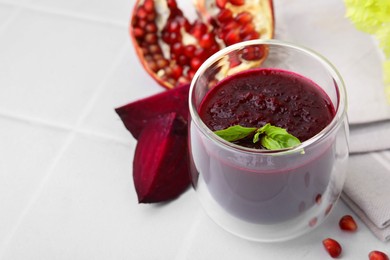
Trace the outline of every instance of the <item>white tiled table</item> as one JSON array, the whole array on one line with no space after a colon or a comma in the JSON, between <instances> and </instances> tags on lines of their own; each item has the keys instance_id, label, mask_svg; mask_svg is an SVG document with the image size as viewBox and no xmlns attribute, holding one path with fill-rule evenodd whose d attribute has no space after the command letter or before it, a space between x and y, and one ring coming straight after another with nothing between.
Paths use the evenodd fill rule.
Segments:
<instances>
[{"instance_id":1,"label":"white tiled table","mask_svg":"<svg viewBox=\"0 0 390 260\"><path fill-rule=\"evenodd\" d=\"M170 203L162 205L138 205L134 189L131 170L135 141L125 129L114 111L115 107L162 90L144 71L136 58L128 36L128 19L135 0L0 0L0 260L17 259L329 259L321 244L322 239L329 236L338 239L344 246L343 259L367 259L368 252L374 249L390 252L390 245L378 241L359 220L360 228L356 234L348 234L338 230L337 221L344 214L353 214L341 201L325 223L313 232L295 240L282 243L270 244L255 243L236 238L218 227L203 212L193 191L189 190L178 199Z\"/></svg>"}]
</instances>

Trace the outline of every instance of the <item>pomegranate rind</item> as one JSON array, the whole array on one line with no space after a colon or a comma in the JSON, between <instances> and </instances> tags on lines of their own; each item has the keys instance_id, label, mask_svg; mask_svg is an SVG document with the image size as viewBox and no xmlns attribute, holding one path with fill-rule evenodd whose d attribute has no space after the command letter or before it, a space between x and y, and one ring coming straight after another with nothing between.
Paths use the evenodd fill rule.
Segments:
<instances>
[{"instance_id":1,"label":"pomegranate rind","mask_svg":"<svg viewBox=\"0 0 390 260\"><path fill-rule=\"evenodd\" d=\"M150 121L147 128L140 134L134 155L133 166L133 179L139 203L153 203L166 201L174 199L184 192L189 186L191 182L188 170L187 122L181 116L173 112L161 116Z\"/></svg>"},{"instance_id":2,"label":"pomegranate rind","mask_svg":"<svg viewBox=\"0 0 390 260\"><path fill-rule=\"evenodd\" d=\"M172 79L166 77L170 75L165 73L166 70L161 67L156 65L150 65L146 59L145 54L136 38L135 27L134 29L136 16L139 7L148 0L137 0L137 1L133 9L132 16L129 28L129 32L136 54L145 70L157 83L167 89L175 88L184 83L189 83L196 72L185 69L181 70L188 75L181 74L182 80L175 78L172 84ZM274 33L274 21L273 4L272 0L252 0L256 8L248 7L247 5L239 6L232 6L229 4L232 10L236 10L237 12L251 10L251 12L254 16L258 34L260 39L269 39L273 37ZM215 0L198 0L194 2L195 7L203 20L215 25L210 19L203 19L206 17L211 17L209 8L206 7L214 4L214 9L218 9L215 6ZM173 68L179 66L176 62L172 62L171 58L167 57L167 53L171 52L167 48L168 45L159 38L158 41L163 52L164 59L168 60L169 64L163 68ZM158 24L164 25L162 26L158 26L158 34L161 38L162 29L167 21L168 14L161 15L157 10ZM214 40L218 46L222 49L225 45L222 40L215 36ZM166 3L166 0L154 0L154 3ZM257 64L262 62L263 59L257 62ZM196 67L196 66L191 63L191 67ZM210 33L215 30L211 29ZM212 54L216 51L213 49ZM176 71L174 75L178 75ZM202 45L200 41L198 44ZM154 67L154 70L150 67Z\"/></svg>"},{"instance_id":3,"label":"pomegranate rind","mask_svg":"<svg viewBox=\"0 0 390 260\"><path fill-rule=\"evenodd\" d=\"M189 114L188 98L190 85L187 84L170 90L161 92L152 96L138 100L117 108L115 110L125 126L135 139L138 139L143 129L149 126L149 122L160 116L171 112L175 112L187 121Z\"/></svg>"}]
</instances>

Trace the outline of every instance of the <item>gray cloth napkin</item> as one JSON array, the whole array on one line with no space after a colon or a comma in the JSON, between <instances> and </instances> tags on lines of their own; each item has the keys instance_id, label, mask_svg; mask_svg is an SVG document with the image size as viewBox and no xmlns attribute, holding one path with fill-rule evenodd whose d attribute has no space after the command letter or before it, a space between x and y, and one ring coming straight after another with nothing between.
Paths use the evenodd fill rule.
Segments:
<instances>
[{"instance_id":1,"label":"gray cloth napkin","mask_svg":"<svg viewBox=\"0 0 390 260\"><path fill-rule=\"evenodd\" d=\"M345 8L343 0L322 0L314 1L298 0L294 1L274 0L275 10L275 38L297 43L315 50L329 59L339 71L344 79L347 90L349 107L348 114L350 125L350 149L351 153L347 177L342 196L345 203L353 210L378 238L384 241L390 240L390 106L385 100L382 70L383 55L372 37L357 30L345 16Z\"/></svg>"}]
</instances>

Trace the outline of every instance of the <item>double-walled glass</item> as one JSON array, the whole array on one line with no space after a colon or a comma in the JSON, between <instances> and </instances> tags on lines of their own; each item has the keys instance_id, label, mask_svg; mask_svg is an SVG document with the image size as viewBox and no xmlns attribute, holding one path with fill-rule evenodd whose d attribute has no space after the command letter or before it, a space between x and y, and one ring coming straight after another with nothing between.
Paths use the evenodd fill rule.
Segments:
<instances>
[{"instance_id":1,"label":"double-walled glass","mask_svg":"<svg viewBox=\"0 0 390 260\"><path fill-rule=\"evenodd\" d=\"M346 94L344 84L337 70L322 56L306 48L289 43L273 40L255 40L239 43L225 48L208 59L197 72L192 82L189 101L191 119L189 139L192 169L191 169L193 185L204 209L214 221L228 231L241 237L257 241L278 241L290 239L307 232L318 226L327 216L338 199L345 181L348 156L348 125L346 113ZM199 107L206 94L218 81L229 75L255 67L255 68L272 68L292 71L313 81L329 96L336 110L334 119L318 134L296 147L283 150L261 150L239 146L219 138L203 123L198 113ZM230 69L227 60L242 60L243 50L249 46L259 47L267 53L264 61L248 66L241 65Z\"/></svg>"}]
</instances>

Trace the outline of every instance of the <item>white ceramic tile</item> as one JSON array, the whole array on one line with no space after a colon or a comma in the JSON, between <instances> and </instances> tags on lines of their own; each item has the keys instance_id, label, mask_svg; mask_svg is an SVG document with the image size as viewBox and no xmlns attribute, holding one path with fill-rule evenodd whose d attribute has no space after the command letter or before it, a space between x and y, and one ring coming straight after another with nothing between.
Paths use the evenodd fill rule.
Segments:
<instances>
[{"instance_id":1,"label":"white ceramic tile","mask_svg":"<svg viewBox=\"0 0 390 260\"><path fill-rule=\"evenodd\" d=\"M131 168L134 144L128 146L83 135L77 135L52 174L35 205L31 209L16 232L5 253L4 259L173 259L183 238L186 234L194 215L199 209L197 202L192 192L188 191L176 200L166 204L152 205L138 204L133 186Z\"/></svg>"},{"instance_id":2,"label":"white ceramic tile","mask_svg":"<svg viewBox=\"0 0 390 260\"><path fill-rule=\"evenodd\" d=\"M247 259L245 260L270 259L282 260L289 259L295 260L302 259L331 259L323 247L322 240L328 237L331 237L339 241L343 248L341 259L353 260L358 259L367 259L369 252L373 250L380 250L384 252L388 252L388 245L378 241L355 215L340 201L324 223L312 232L296 239L284 242L276 243L260 243L243 240L227 233L205 216L197 223L190 228L195 231L190 242L185 251L179 259L193 260L202 259ZM357 233L351 233L340 230L338 226L339 219L346 214L353 215L359 225Z\"/></svg>"},{"instance_id":3,"label":"white ceramic tile","mask_svg":"<svg viewBox=\"0 0 390 260\"><path fill-rule=\"evenodd\" d=\"M0 40L1 38L1 32L2 28L5 24L5 23L10 17L12 15L16 8L12 6L8 5L4 5L0 3Z\"/></svg>"},{"instance_id":4,"label":"white ceramic tile","mask_svg":"<svg viewBox=\"0 0 390 260\"><path fill-rule=\"evenodd\" d=\"M94 104L93 108L82 124L82 128L87 130L106 134L126 140L130 138L130 135L125 128L114 110L115 108L136 100L147 97L154 94L165 90L160 86L147 74L138 60L129 39L128 42L128 46L121 62L111 77L106 82L104 89Z\"/></svg>"},{"instance_id":5,"label":"white ceramic tile","mask_svg":"<svg viewBox=\"0 0 390 260\"><path fill-rule=\"evenodd\" d=\"M108 20L119 22L124 25L127 25L130 19L130 16L135 0L118 0L114 1L106 0L69 0L65 1L61 0L32 0L31 5L37 7L42 7L55 10L61 10L61 12L67 12L72 13L76 15L84 15L93 17L97 19Z\"/></svg>"},{"instance_id":6,"label":"white ceramic tile","mask_svg":"<svg viewBox=\"0 0 390 260\"><path fill-rule=\"evenodd\" d=\"M1 36L0 47L0 109L27 116L31 116L56 122L71 124L75 122L87 103L103 81L108 75L124 44L127 32L116 27L57 16L29 10L23 10L14 22L10 24Z\"/></svg>"},{"instance_id":7,"label":"white ceramic tile","mask_svg":"<svg viewBox=\"0 0 390 260\"><path fill-rule=\"evenodd\" d=\"M12 231L20 216L28 204L31 198L47 173L49 167L63 145L67 136L67 132L52 128L48 128L41 125L12 119L0 117L0 198L0 252L6 239Z\"/></svg>"}]
</instances>

